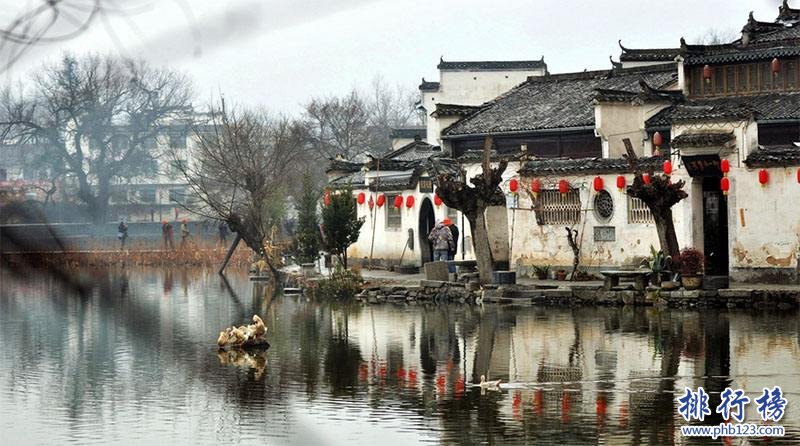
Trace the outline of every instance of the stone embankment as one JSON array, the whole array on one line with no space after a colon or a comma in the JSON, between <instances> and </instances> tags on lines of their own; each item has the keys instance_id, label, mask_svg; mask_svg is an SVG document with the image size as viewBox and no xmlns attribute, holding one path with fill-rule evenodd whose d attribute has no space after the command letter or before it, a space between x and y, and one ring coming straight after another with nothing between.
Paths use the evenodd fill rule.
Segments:
<instances>
[{"instance_id":1,"label":"stone embankment","mask_svg":"<svg viewBox=\"0 0 800 446\"><path fill-rule=\"evenodd\" d=\"M800 288L778 288L768 287L738 288L714 290L683 290L667 291L652 287L640 292L627 286L605 291L602 287L576 284L569 286L521 285L479 286L473 283L462 283L422 280L418 286L378 285L368 286L356 297L361 301L372 304L383 303L451 302L472 304L477 303L490 303L528 306L533 305L562 306L622 306L627 305L642 306L653 305L678 308L773 308L784 309L797 308L800 303Z\"/></svg>"}]
</instances>

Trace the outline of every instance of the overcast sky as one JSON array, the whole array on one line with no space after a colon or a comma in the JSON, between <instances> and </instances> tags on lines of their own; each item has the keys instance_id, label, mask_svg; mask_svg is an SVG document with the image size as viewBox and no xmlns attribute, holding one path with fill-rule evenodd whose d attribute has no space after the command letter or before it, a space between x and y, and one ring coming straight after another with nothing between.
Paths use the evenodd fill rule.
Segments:
<instances>
[{"instance_id":1,"label":"overcast sky","mask_svg":"<svg viewBox=\"0 0 800 446\"><path fill-rule=\"evenodd\" d=\"M691 42L711 28L738 32L753 9L758 20L774 21L780 0L594 0L517 0L511 1L429 0L112 0L113 9L93 21L89 30L72 41L41 46L30 52L5 77L17 78L65 50L109 52L136 57L185 71L195 79L200 102L206 101L221 90L232 101L293 113L311 96L343 93L353 86L366 85L378 74L388 81L416 87L423 76L430 80L438 80L436 65L441 55L447 60L504 60L539 59L543 54L551 73L609 68L608 55L619 58L618 38L628 47L676 47L682 35ZM0 0L6 23L12 11L20 11L23 3L34 4L42 0ZM789 4L800 9L800 0L793 0ZM74 0L85 6L95 0Z\"/></svg>"}]
</instances>

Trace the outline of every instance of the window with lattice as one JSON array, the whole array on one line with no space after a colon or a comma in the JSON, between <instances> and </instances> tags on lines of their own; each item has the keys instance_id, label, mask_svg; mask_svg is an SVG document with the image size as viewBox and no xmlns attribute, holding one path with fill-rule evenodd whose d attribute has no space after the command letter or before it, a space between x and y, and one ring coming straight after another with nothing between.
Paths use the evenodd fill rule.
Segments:
<instances>
[{"instance_id":1,"label":"window with lattice","mask_svg":"<svg viewBox=\"0 0 800 446\"><path fill-rule=\"evenodd\" d=\"M542 225L572 225L580 222L581 206L580 195L578 189L574 189L563 195L557 190L543 190L539 195L535 209L537 224Z\"/></svg>"},{"instance_id":2,"label":"window with lattice","mask_svg":"<svg viewBox=\"0 0 800 446\"><path fill-rule=\"evenodd\" d=\"M642 224L653 223L654 221L653 217L649 209L641 199L628 196L627 202L628 214L628 223L637 224Z\"/></svg>"}]
</instances>

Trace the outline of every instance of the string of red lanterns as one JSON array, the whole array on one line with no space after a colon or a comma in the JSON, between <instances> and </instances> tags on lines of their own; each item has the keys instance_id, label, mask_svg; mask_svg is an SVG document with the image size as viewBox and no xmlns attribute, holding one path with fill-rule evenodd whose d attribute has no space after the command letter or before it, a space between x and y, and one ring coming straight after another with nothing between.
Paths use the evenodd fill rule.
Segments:
<instances>
[{"instance_id":1,"label":"string of red lanterns","mask_svg":"<svg viewBox=\"0 0 800 446\"><path fill-rule=\"evenodd\" d=\"M406 208L411 209L414 205L415 201L415 197L413 195L409 195L406 199L405 204L406 202Z\"/></svg>"},{"instance_id":2,"label":"string of red lanterns","mask_svg":"<svg viewBox=\"0 0 800 446\"><path fill-rule=\"evenodd\" d=\"M722 172L725 177L727 176L730 170L730 164L729 160L725 159L723 159L720 164L720 168Z\"/></svg>"},{"instance_id":3,"label":"string of red lanterns","mask_svg":"<svg viewBox=\"0 0 800 446\"><path fill-rule=\"evenodd\" d=\"M377 206L380 208L385 204L386 198L384 194L379 194L376 201Z\"/></svg>"},{"instance_id":4,"label":"string of red lanterns","mask_svg":"<svg viewBox=\"0 0 800 446\"><path fill-rule=\"evenodd\" d=\"M519 182L516 178L512 178L509 182L509 189L512 194L516 194L518 190L519 186Z\"/></svg>"},{"instance_id":5,"label":"string of red lanterns","mask_svg":"<svg viewBox=\"0 0 800 446\"><path fill-rule=\"evenodd\" d=\"M359 205L363 205L365 203L366 199L365 193L363 192L359 192L357 196L357 202Z\"/></svg>"},{"instance_id":6,"label":"string of red lanterns","mask_svg":"<svg viewBox=\"0 0 800 446\"><path fill-rule=\"evenodd\" d=\"M566 195L569 192L570 186L567 180L563 179L561 179L558 184L559 191L562 196Z\"/></svg>"},{"instance_id":7,"label":"string of red lanterns","mask_svg":"<svg viewBox=\"0 0 800 446\"><path fill-rule=\"evenodd\" d=\"M403 206L403 199L402 195L396 195L394 201L394 207L398 209Z\"/></svg>"},{"instance_id":8,"label":"string of red lanterns","mask_svg":"<svg viewBox=\"0 0 800 446\"><path fill-rule=\"evenodd\" d=\"M723 195L727 195L729 191L730 187L730 180L727 176L723 176L720 181L720 188L723 193Z\"/></svg>"},{"instance_id":9,"label":"string of red lanterns","mask_svg":"<svg viewBox=\"0 0 800 446\"><path fill-rule=\"evenodd\" d=\"M623 175L619 175L616 179L616 185L620 192L621 191L625 188L626 184L626 180L624 176Z\"/></svg>"}]
</instances>

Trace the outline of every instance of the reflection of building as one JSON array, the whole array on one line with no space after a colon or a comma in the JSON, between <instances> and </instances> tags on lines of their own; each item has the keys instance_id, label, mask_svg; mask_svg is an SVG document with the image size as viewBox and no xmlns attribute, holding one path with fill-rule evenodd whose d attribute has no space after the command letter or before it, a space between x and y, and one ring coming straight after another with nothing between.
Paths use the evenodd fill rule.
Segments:
<instances>
[{"instance_id":1,"label":"reflection of building","mask_svg":"<svg viewBox=\"0 0 800 446\"><path fill-rule=\"evenodd\" d=\"M760 22L750 16L737 41L718 45L691 45L682 40L678 48L636 49L622 47L621 61L608 70L550 74L542 62L440 62L440 82L422 81L422 105L428 114L427 138L430 154L459 161L471 177L479 171L479 153L487 136L493 137L495 161L502 157L511 160L501 186L507 197L508 223L496 219L488 231L501 239L508 234L513 264L524 274L531 265L568 266L572 261L572 251L565 248L564 226L572 226L582 232L581 264L590 267L633 264L659 242L651 214L641 201L627 197L623 187L632 183L632 169L623 157L627 140L646 168L661 173L665 161L670 160L673 181L683 180L688 197L672 209L680 246L694 246L705 253L707 273L731 275L734 279L795 278L798 259L798 211L787 203L800 197L797 175L800 161L800 87L800 9L791 9L784 1L774 22ZM409 185L397 185L395 191L416 200L399 217L402 229L424 227L432 195ZM380 258L400 259L406 236L398 233L381 251ZM360 256L367 256L372 231L368 221L361 240L351 248ZM392 219L377 224L376 237L381 239ZM362 178L355 191L374 186L371 178ZM781 222L782 226L773 231L771 222ZM425 258L412 249L413 259ZM469 228L461 228L465 237L469 237Z\"/></svg>"}]
</instances>

